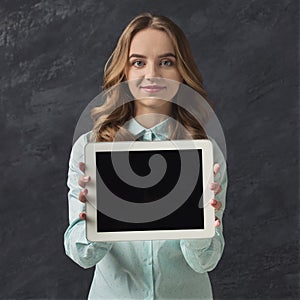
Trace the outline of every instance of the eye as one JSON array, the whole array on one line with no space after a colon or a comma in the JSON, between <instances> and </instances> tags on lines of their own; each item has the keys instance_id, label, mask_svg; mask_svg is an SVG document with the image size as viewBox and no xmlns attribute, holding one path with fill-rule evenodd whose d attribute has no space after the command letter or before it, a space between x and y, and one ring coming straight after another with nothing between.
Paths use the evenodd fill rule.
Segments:
<instances>
[{"instance_id":1,"label":"eye","mask_svg":"<svg viewBox=\"0 0 300 300\"><path fill-rule=\"evenodd\" d=\"M145 65L143 61L139 60L135 60L137 61L134 61L130 64L133 66L139 68L143 67Z\"/></svg>"},{"instance_id":2,"label":"eye","mask_svg":"<svg viewBox=\"0 0 300 300\"><path fill-rule=\"evenodd\" d=\"M173 61L172 61L168 59L165 59L161 61L160 64L160 65L165 66L172 66L173 65Z\"/></svg>"}]
</instances>

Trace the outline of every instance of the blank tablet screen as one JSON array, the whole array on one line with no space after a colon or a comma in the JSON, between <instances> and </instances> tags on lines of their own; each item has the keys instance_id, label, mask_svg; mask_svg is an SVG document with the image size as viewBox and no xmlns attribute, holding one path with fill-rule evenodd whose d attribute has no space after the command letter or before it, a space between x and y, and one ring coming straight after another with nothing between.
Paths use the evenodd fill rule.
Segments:
<instances>
[{"instance_id":1,"label":"blank tablet screen","mask_svg":"<svg viewBox=\"0 0 300 300\"><path fill-rule=\"evenodd\" d=\"M116 174L112 161L110 152L96 152L96 165L98 173L102 180L101 182L97 182L97 208L101 207L101 191L103 188L102 184L105 184L108 189L118 197L126 201L136 203L145 203L157 201L171 192L175 185L181 184L179 178L181 167L180 151L189 152L197 152L199 156L199 174L196 186L192 187L192 192L180 207L165 217L150 222L130 223L114 219L104 214L98 208L97 215L97 232L113 232L159 230L175 230L204 229L204 222L203 199L202 195L203 191L202 164L202 149L186 149L184 150L161 150L129 151L129 162L133 172L142 177L147 175L152 171L149 166L149 160L153 155L158 154L164 157L167 165L166 172L160 181L154 185L146 188L133 186L126 183ZM116 163L124 158L124 153L116 151L114 157ZM179 187L184 190L185 186Z\"/></svg>"}]
</instances>

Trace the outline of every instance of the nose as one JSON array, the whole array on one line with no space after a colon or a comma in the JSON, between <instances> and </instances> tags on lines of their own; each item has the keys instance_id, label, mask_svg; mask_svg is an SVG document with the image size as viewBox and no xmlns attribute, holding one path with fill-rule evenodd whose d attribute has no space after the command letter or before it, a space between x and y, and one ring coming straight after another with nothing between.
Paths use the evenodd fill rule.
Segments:
<instances>
[{"instance_id":1,"label":"nose","mask_svg":"<svg viewBox=\"0 0 300 300\"><path fill-rule=\"evenodd\" d=\"M150 80L156 77L160 77L160 74L158 66L154 63L150 62L152 63L148 63L146 69L145 78L148 80Z\"/></svg>"}]
</instances>

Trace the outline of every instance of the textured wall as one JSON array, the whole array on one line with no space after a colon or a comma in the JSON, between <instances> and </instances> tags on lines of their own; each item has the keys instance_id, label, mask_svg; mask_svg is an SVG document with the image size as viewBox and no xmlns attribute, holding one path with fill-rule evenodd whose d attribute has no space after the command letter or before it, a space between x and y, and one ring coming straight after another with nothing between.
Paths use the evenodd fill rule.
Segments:
<instances>
[{"instance_id":1,"label":"textured wall","mask_svg":"<svg viewBox=\"0 0 300 300\"><path fill-rule=\"evenodd\" d=\"M138 13L149 10L167 15L181 26L190 41L194 55L204 78L206 89L216 105L216 112L223 126L227 140L228 156L229 184L226 213L224 219L226 246L221 262L210 274L216 299L291 299L299 296L299 258L298 254L299 206L299 154L298 51L299 41L298 30L299 14L297 0L209 1L138 1L134 0L90 1L38 1L1 0L0 5L0 106L0 135L1 145L0 166L2 173L1 186L1 233L0 298L85 299L90 284L93 270L83 270L64 255L63 234L67 225L66 176L69 153L72 145L73 131L82 110L100 90L103 66L114 47L119 34L130 19Z\"/></svg>"}]
</instances>

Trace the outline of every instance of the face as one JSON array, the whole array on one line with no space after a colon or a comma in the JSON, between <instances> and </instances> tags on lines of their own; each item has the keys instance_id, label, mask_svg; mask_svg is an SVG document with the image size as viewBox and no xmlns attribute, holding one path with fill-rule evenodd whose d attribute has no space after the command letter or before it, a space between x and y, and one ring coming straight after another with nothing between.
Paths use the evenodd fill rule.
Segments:
<instances>
[{"instance_id":1,"label":"face","mask_svg":"<svg viewBox=\"0 0 300 300\"><path fill-rule=\"evenodd\" d=\"M171 110L171 101L177 92L179 86L179 82L182 82L182 78L177 68L177 63L174 48L168 35L163 31L152 29L145 29L137 33L133 38L130 47L126 76L131 92L136 100L135 105L136 114L149 112L164 113L168 114Z\"/></svg>"}]
</instances>

